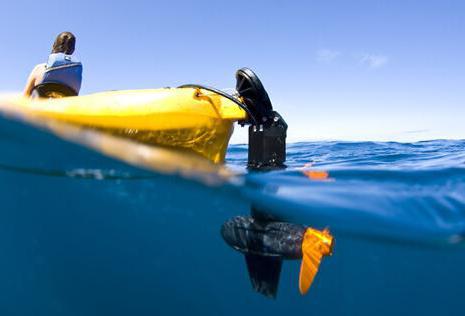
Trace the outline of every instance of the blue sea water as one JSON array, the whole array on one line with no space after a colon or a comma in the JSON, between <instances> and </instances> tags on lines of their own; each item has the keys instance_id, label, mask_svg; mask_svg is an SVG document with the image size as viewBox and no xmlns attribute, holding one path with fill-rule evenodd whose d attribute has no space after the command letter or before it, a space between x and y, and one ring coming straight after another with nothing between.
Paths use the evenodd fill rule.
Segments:
<instances>
[{"instance_id":1,"label":"blue sea water","mask_svg":"<svg viewBox=\"0 0 465 316\"><path fill-rule=\"evenodd\" d=\"M238 174L222 184L209 185L176 175L165 175L118 161L18 122L0 118L0 315L179 315L287 315L291 314L334 315L463 315L465 306L464 295L465 273L462 266L465 261L464 237L465 231L465 141L441 140L415 143L329 142L296 143L288 146L288 169L264 173L250 173L244 167L247 160L247 147L243 145L230 146L226 164ZM249 214L252 206L270 214L277 219L320 228L328 227L336 240L333 256L325 258L307 296L301 296L298 291L299 261L285 261L283 268L277 300L271 300L253 292L242 255L227 246L220 236L221 225L231 217ZM310 171L328 175L325 179L308 176Z\"/></svg>"}]
</instances>

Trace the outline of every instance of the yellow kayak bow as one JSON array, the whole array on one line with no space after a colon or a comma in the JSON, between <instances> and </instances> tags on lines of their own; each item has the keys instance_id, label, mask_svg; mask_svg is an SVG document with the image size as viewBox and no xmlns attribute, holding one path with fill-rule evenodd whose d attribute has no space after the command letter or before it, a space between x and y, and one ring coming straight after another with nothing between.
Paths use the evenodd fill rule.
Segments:
<instances>
[{"instance_id":1,"label":"yellow kayak bow","mask_svg":"<svg viewBox=\"0 0 465 316\"><path fill-rule=\"evenodd\" d=\"M197 154L214 163L224 163L227 146L233 130L234 121L249 124L249 145L248 168L262 170L283 168L285 159L285 144L287 125L280 115L274 111L270 100L261 82L253 71L247 68L242 68L236 72L236 95L230 95L216 89L199 85L186 85L176 88L171 88L140 90L111 91L82 96L70 96L54 90L57 85L51 85L48 94L37 94L42 98L32 99L19 96L14 97L0 98L0 113L23 117L31 124L41 126L57 126L56 122L84 129L105 133L147 145L179 150Z\"/></svg>"},{"instance_id":2,"label":"yellow kayak bow","mask_svg":"<svg viewBox=\"0 0 465 316\"><path fill-rule=\"evenodd\" d=\"M12 111L36 119L52 119L78 126L101 131L140 142L145 144L172 147L192 151L216 163L223 162L229 140L233 130L234 122L246 119L248 115L240 106L229 99L218 94L197 88L164 88L166 89L112 91L82 96L53 99L32 99L21 97L10 98L7 103L2 101L4 110Z\"/></svg>"}]
</instances>

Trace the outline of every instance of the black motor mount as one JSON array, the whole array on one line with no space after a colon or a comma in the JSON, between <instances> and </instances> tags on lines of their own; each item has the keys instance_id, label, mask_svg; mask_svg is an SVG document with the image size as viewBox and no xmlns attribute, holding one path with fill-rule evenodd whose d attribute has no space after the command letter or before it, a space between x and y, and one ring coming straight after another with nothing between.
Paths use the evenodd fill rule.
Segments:
<instances>
[{"instance_id":1,"label":"black motor mount","mask_svg":"<svg viewBox=\"0 0 465 316\"><path fill-rule=\"evenodd\" d=\"M248 168L255 170L268 170L285 168L284 163L286 159L286 139L287 125L283 118L276 112L273 109L270 99L259 78L253 71L247 68L240 68L236 74L236 90L240 97L243 103L247 108L251 116L248 123L250 123L249 130Z\"/></svg>"},{"instance_id":2,"label":"black motor mount","mask_svg":"<svg viewBox=\"0 0 465 316\"><path fill-rule=\"evenodd\" d=\"M187 84L178 87L181 88L197 88L207 90L222 96L236 103L247 112L247 119L239 122L241 125L250 124L249 131L248 168L254 170L271 170L285 168L284 163L286 159L286 139L287 125L283 118L273 109L270 99L260 80L254 72L248 68L241 68L236 73L236 89L237 95L230 95L217 89L197 84Z\"/></svg>"}]
</instances>

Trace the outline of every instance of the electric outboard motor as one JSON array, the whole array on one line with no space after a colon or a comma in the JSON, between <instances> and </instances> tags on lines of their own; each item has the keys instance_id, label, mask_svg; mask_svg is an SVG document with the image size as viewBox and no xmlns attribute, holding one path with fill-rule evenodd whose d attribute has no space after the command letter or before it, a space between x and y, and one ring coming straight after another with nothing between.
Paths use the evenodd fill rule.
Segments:
<instances>
[{"instance_id":1,"label":"electric outboard motor","mask_svg":"<svg viewBox=\"0 0 465 316\"><path fill-rule=\"evenodd\" d=\"M225 242L231 247L244 255L250 279L254 290L268 297L276 298L283 260L302 259L299 275L299 290L301 294L307 293L318 271L322 258L332 254L333 240L328 229L320 230L291 223L281 222L270 216L267 212L251 205L251 216L238 216L229 220L222 225L221 234ZM249 124L248 168L255 170L270 170L284 168L284 163L286 159L286 141L287 125L283 118L273 109L270 99L260 80L253 71L247 68L242 68L236 72L236 95L231 95L217 89L195 84L182 85L178 88L192 88L203 89L225 97L240 106L247 114L247 120L238 123L242 125Z\"/></svg>"},{"instance_id":2,"label":"electric outboard motor","mask_svg":"<svg viewBox=\"0 0 465 316\"><path fill-rule=\"evenodd\" d=\"M248 164L248 169L259 170L268 170L284 168L284 163L286 159L286 141L287 125L283 118L276 112L274 111L269 97L261 82L255 73L251 70L247 68L242 68L236 72L236 90L242 101L249 111L250 118L249 135Z\"/></svg>"}]
</instances>

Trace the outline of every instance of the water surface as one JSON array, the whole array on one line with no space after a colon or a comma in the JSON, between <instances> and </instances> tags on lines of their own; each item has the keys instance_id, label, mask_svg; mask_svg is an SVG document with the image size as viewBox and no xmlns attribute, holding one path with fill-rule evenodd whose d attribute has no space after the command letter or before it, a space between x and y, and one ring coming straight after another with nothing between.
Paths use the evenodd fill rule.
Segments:
<instances>
[{"instance_id":1,"label":"water surface","mask_svg":"<svg viewBox=\"0 0 465 316\"><path fill-rule=\"evenodd\" d=\"M433 141L409 144L325 142L289 144L287 169L268 173L249 173L245 170L246 146L231 145L226 163L239 174L222 182L207 182L176 175L161 174L142 167L132 166L15 121L0 118L0 315L175 315L179 314L226 315L286 315L291 314L330 315L462 315L465 307L463 286L465 277L462 267L465 257L463 244L465 205L464 141ZM277 300L268 299L252 291L243 257L225 244L219 233L222 223L233 216L249 214L252 205L278 218L318 228L329 227L336 239L334 255L325 259L308 295L303 297L298 292L299 261L284 262Z\"/></svg>"}]
</instances>

